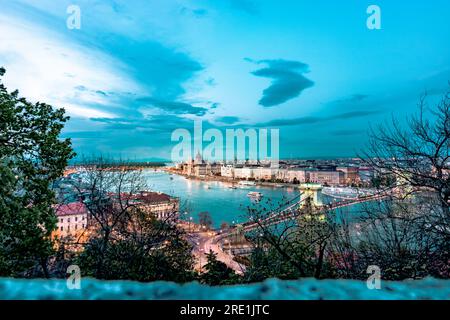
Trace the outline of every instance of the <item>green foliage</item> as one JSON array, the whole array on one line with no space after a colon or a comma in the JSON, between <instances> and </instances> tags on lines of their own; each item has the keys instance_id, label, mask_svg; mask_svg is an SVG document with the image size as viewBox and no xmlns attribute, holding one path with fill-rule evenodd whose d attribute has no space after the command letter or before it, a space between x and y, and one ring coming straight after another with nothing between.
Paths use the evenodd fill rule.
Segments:
<instances>
[{"instance_id":1,"label":"green foliage","mask_svg":"<svg viewBox=\"0 0 450 320\"><path fill-rule=\"evenodd\" d=\"M206 271L200 275L200 280L202 283L214 286L219 285L227 285L239 283L241 279L237 274L224 263L216 259L218 255L211 251L207 255L207 263L204 267Z\"/></svg>"},{"instance_id":2,"label":"green foliage","mask_svg":"<svg viewBox=\"0 0 450 320\"><path fill-rule=\"evenodd\" d=\"M141 281L153 281L160 280L180 282L188 282L194 280L196 275L193 271L194 260L191 253L192 247L182 236L176 227L168 223L143 217L142 212L132 213L133 217L139 216L139 226L142 228L138 231L130 226L134 223L129 221L124 230L113 230L112 237L107 240L101 236L90 239L83 252L75 259L75 263L79 265L84 276L90 276L102 279L113 280L123 279Z\"/></svg>"},{"instance_id":3,"label":"green foliage","mask_svg":"<svg viewBox=\"0 0 450 320\"><path fill-rule=\"evenodd\" d=\"M4 85L0 82L0 179L1 183L0 188L0 276L19 276L25 271L37 264L41 265L43 273L47 275L46 265L48 257L52 252L51 232L56 228L56 218L51 206L54 202L54 195L50 188L55 179L61 176L68 161L73 155L70 140L60 140L59 135L68 117L64 117L64 109L54 109L50 105L43 103L32 103L23 98L19 97L18 91L9 93ZM0 67L0 77L6 72Z\"/></svg>"},{"instance_id":4,"label":"green foliage","mask_svg":"<svg viewBox=\"0 0 450 320\"><path fill-rule=\"evenodd\" d=\"M204 228L210 229L213 223L212 218L209 212L200 212L199 215L199 221L200 225L206 227Z\"/></svg>"},{"instance_id":5,"label":"green foliage","mask_svg":"<svg viewBox=\"0 0 450 320\"><path fill-rule=\"evenodd\" d=\"M261 282L268 278L291 279L296 279L301 277L301 276L297 269L285 259L274 249L268 249L266 252L262 247L257 247L252 252L250 258L251 264L246 270L244 277L246 282Z\"/></svg>"},{"instance_id":6,"label":"green foliage","mask_svg":"<svg viewBox=\"0 0 450 320\"><path fill-rule=\"evenodd\" d=\"M94 238L86 245L85 249L76 260L80 267L84 276L90 276L108 280L120 280L153 281L160 280L180 282L180 283L194 280L196 274L192 271L193 267L193 259L190 253L189 245L185 242L181 240L173 242L159 249L155 248L148 250L133 241L129 239L117 241L108 244L106 252L103 255L102 271L98 277L97 267L99 254L102 254L100 250L102 243L101 239Z\"/></svg>"}]
</instances>

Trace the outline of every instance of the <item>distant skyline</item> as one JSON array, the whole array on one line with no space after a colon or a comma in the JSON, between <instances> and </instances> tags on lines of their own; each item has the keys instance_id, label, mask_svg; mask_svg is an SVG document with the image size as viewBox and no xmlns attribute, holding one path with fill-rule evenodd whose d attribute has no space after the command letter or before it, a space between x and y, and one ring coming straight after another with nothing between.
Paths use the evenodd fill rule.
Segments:
<instances>
[{"instance_id":1,"label":"distant skyline","mask_svg":"<svg viewBox=\"0 0 450 320\"><path fill-rule=\"evenodd\" d=\"M88 156L101 154L132 159L170 159L170 152L175 143L170 141L171 132L178 128L193 129L193 119L202 119L206 128L280 128L280 158L306 158L353 157L366 144L369 125L380 123L394 115L402 119L414 111L420 94L427 92L431 103L447 89L450 78L450 25L448 21L450 2L446 0L423 1L351 0L346 1L204 0L104 0L100 1L42 0L0 0L0 65L7 69L4 81L9 90L19 89L21 96L65 108L71 119L66 126L63 137L71 137L76 153ZM366 27L367 7L373 3L381 8L381 30L370 30ZM69 5L78 5L81 11L81 29L70 30L66 25Z\"/></svg>"}]
</instances>

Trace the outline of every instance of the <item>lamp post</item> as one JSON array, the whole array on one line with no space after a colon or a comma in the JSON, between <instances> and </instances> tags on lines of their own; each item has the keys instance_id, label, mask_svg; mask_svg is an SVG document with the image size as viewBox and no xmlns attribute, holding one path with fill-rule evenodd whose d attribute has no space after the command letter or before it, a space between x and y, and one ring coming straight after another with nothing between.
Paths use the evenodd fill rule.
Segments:
<instances>
[{"instance_id":1,"label":"lamp post","mask_svg":"<svg viewBox=\"0 0 450 320\"><path fill-rule=\"evenodd\" d=\"M231 244L229 240L227 239L224 240L225 244L228 244L229 255L231 252Z\"/></svg>"}]
</instances>

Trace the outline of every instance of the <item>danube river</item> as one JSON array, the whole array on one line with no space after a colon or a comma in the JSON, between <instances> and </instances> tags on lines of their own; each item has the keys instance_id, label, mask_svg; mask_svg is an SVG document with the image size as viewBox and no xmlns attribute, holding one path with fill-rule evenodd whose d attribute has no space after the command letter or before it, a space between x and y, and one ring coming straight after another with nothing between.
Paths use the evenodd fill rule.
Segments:
<instances>
[{"instance_id":1,"label":"danube river","mask_svg":"<svg viewBox=\"0 0 450 320\"><path fill-rule=\"evenodd\" d=\"M259 186L240 186L235 189L231 188L232 184L223 182L213 181L203 181L188 179L182 176L167 173L162 171L144 170L143 173L146 179L149 189L162 192L180 198L181 214L182 218L187 220L192 217L193 221L198 221L198 214L203 211L209 212L212 218L215 227L219 227L222 222L226 222L230 224L248 221L247 208L255 204L246 194L253 191L259 192L263 195L263 199L270 199L271 203L277 204L284 200L289 200L299 195L299 190L291 187L282 188ZM329 197L323 196L324 203L330 201Z\"/></svg>"}]
</instances>

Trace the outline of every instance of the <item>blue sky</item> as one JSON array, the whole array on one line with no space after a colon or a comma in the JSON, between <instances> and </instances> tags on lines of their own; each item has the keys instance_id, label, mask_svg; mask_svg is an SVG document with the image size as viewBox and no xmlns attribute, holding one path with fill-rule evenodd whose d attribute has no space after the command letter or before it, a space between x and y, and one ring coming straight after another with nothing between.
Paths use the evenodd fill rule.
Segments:
<instances>
[{"instance_id":1,"label":"blue sky","mask_svg":"<svg viewBox=\"0 0 450 320\"><path fill-rule=\"evenodd\" d=\"M78 154L100 154L140 159L169 158L174 143L170 141L170 133L177 128L193 128L193 119L203 119L205 128L250 127L271 127L280 129L280 152L282 157L334 157L354 156L366 143L368 126L389 119L392 113L404 119L407 114L413 112L420 94L427 90L432 100L444 91L450 78L450 25L446 19L450 8L450 2L445 0L424 1L350 0L346 1L198 0L114 0L90 1L59 0L0 0L0 64L8 69L4 81L10 89L17 88L28 98L47 102L66 109L71 118L64 131L64 137L71 137ZM369 30L366 26L366 7L376 3L381 9L382 30ZM73 3L81 8L81 30L70 30L66 27L67 7Z\"/></svg>"}]
</instances>

